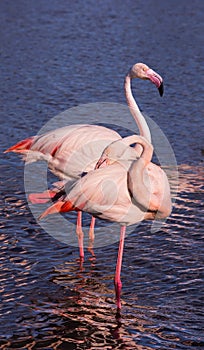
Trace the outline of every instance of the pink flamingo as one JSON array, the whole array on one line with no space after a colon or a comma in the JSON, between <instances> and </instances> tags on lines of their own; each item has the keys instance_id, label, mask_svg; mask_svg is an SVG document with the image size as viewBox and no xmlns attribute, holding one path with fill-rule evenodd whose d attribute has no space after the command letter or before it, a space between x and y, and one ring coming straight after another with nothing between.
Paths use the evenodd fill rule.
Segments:
<instances>
[{"instance_id":1,"label":"pink flamingo","mask_svg":"<svg viewBox=\"0 0 204 350\"><path fill-rule=\"evenodd\" d=\"M170 189L167 177L164 171L158 166L151 162L153 151L153 146L143 137L134 135L114 142L105 149L97 164L98 168L90 172L75 183L74 187L70 190L40 216L41 219L50 214L75 210L81 210L89 213L99 218L114 222L118 222L121 226L119 248L115 276L115 290L116 294L117 310L120 311L121 307L120 297L122 285L120 278L126 226L132 225L143 220L165 219L171 212L171 200ZM138 158L136 150L128 146L134 143L138 143L143 148L141 156Z\"/></svg>"},{"instance_id":2,"label":"pink flamingo","mask_svg":"<svg viewBox=\"0 0 204 350\"><path fill-rule=\"evenodd\" d=\"M48 164L50 170L61 179L69 180L78 179L83 172L87 172L95 168L95 165L105 147L110 143L121 138L121 136L113 130L101 126L84 124L85 125L74 125L68 126L51 131L45 134L31 137L19 142L5 151L6 152L12 151L21 154L27 162L31 162L39 160L45 160ZM151 143L151 136L148 126L135 101L131 89L131 79L138 78L145 80L149 80L156 85L159 90L161 97L163 93L163 81L159 74L158 74L143 63L136 63L129 71L125 78L124 88L126 99L132 115L138 126L140 134L146 138ZM80 256L83 260L84 255L83 244L83 234L81 226L81 212L79 211L77 215L77 226L76 231L78 236ZM53 195L53 191L47 191L42 194L35 194L30 196L30 201L39 203L48 201ZM94 228L95 220L93 216L92 218L89 235L91 241L93 241L94 235ZM138 148L138 156L142 148Z\"/></svg>"}]
</instances>

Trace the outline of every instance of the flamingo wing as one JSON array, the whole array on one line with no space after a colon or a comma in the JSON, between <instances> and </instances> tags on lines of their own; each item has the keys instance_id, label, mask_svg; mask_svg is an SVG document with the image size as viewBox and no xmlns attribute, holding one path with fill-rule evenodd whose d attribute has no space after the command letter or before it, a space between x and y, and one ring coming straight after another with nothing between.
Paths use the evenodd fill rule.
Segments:
<instances>
[{"instance_id":1,"label":"flamingo wing","mask_svg":"<svg viewBox=\"0 0 204 350\"><path fill-rule=\"evenodd\" d=\"M54 130L42 135L38 135L19 142L5 151L6 153L11 151L22 154L28 163L40 160L44 160L47 162L50 169L53 173L63 179L78 178L82 172L94 169L95 164L100 156L104 148L111 142L120 138L120 135L115 131L102 126L83 124L85 125L76 125L68 126Z\"/></svg>"},{"instance_id":2,"label":"flamingo wing","mask_svg":"<svg viewBox=\"0 0 204 350\"><path fill-rule=\"evenodd\" d=\"M164 171L158 166L151 162L146 165L143 159L140 159L134 162L133 162L128 173L128 187L131 193L132 197L133 204L140 207L144 210L151 211L156 213L156 218L160 219L165 218L170 215L172 206L171 201L170 188L168 180L166 175Z\"/></svg>"}]
</instances>

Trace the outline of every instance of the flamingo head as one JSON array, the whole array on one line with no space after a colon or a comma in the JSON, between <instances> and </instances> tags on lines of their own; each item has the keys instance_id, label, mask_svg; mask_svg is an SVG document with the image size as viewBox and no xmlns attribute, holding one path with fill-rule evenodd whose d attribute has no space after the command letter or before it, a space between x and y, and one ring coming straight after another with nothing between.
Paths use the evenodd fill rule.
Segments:
<instances>
[{"instance_id":1,"label":"flamingo head","mask_svg":"<svg viewBox=\"0 0 204 350\"><path fill-rule=\"evenodd\" d=\"M149 80L154 84L155 84L159 91L161 97L163 94L164 89L163 86L163 80L161 76L145 64L141 63L137 63L130 69L129 74L129 75L131 79L135 78L139 78L145 80Z\"/></svg>"},{"instance_id":2,"label":"flamingo head","mask_svg":"<svg viewBox=\"0 0 204 350\"><path fill-rule=\"evenodd\" d=\"M109 165L113 164L116 161L133 161L137 159L137 154L134 149L135 148L130 147L124 142L125 138L124 139L120 139L113 142L105 148L101 156L96 165L96 168L100 168Z\"/></svg>"}]
</instances>

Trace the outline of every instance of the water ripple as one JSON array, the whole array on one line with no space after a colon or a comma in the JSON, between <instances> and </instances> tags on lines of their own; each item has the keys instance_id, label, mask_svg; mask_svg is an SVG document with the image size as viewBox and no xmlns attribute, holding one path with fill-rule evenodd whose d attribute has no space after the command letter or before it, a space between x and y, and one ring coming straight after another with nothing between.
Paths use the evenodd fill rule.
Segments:
<instances>
[{"instance_id":1,"label":"water ripple","mask_svg":"<svg viewBox=\"0 0 204 350\"><path fill-rule=\"evenodd\" d=\"M69 1L69 8L66 1L35 1L30 5L24 0L17 0L14 7L11 1L1 1L0 13L2 73L1 96L1 151L29 135L34 134L52 117L69 108L80 104L105 101L124 103L122 84L124 73L130 65L140 58L160 72L165 79L165 93L163 99L159 100L155 90L149 88L148 84L137 82L135 95L144 110L163 130L172 146L179 164L179 189L172 214L158 233L150 233L151 223L142 223L126 238L122 274L123 287L122 302L122 316L116 315L113 282L118 245L115 244L95 250L96 260L91 260L87 251L83 271L77 262L78 250L58 242L44 232L35 221L27 205L23 184L23 162L13 154L3 154L0 165L1 179L0 220L0 314L1 318L0 337L0 350L18 349L27 350L47 349L76 350L89 349L164 350L168 349L199 350L204 348L203 325L203 234L204 230L203 215L203 131L202 98L203 87L201 83L203 54L203 2L198 0L191 2L179 0L174 7L170 1L157 2L143 0L113 3L109 1L93 2ZM112 122L120 124L124 117L116 112L117 118ZM171 173L172 187L176 191L176 180ZM86 121L92 122L96 116L88 116ZM132 128L135 124L128 120L127 127Z\"/></svg>"},{"instance_id":2,"label":"water ripple","mask_svg":"<svg viewBox=\"0 0 204 350\"><path fill-rule=\"evenodd\" d=\"M193 203L199 208L201 204L200 187L202 179L199 167L191 169L195 176L191 177L190 167L183 166L179 168L180 178L180 189L173 213L161 231L151 235L148 224L144 223L126 238L122 277L123 283L123 294L122 299L123 309L122 316L116 315L113 286L114 269L117 251L117 244L107 247L96 249L97 260L87 258L81 270L76 260L78 252L72 248L64 246L41 231L26 208L22 193L17 192L12 196L6 196L5 218L2 222L1 249L0 253L1 269L0 275L1 287L1 311L2 325L0 341L1 349L7 349L12 343L12 348L40 349L44 348L62 349L66 348L75 349L94 348L111 349L141 349L145 350L173 348L187 350L192 348L201 349L204 344L201 325L202 313L202 298L201 287L203 280L203 266L200 259L203 254L203 248L200 244L203 234L201 230L203 223L200 219L200 212L195 211ZM8 209L14 206L9 216L15 215L15 221L7 221ZM17 230L13 223L19 218ZM193 193L195 201L186 195Z\"/></svg>"}]
</instances>

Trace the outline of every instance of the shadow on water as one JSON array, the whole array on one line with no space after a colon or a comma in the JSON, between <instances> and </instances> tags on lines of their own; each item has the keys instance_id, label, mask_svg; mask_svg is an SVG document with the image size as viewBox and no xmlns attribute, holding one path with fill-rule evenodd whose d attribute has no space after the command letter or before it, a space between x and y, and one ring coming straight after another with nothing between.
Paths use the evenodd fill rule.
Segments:
<instances>
[{"instance_id":1,"label":"shadow on water","mask_svg":"<svg viewBox=\"0 0 204 350\"><path fill-rule=\"evenodd\" d=\"M180 191L172 214L160 232L150 234L150 224L143 223L126 239L122 275L123 287L122 304L122 314L117 316L114 299L113 280L118 244L96 249L96 260L91 259L88 252L82 270L77 261L78 251L74 248L66 246L50 237L39 228L28 211L23 193L17 191L17 185L13 184L12 196L3 189L4 202L1 229L1 250L0 254L1 268L1 334L0 339L1 349L19 348L20 349L142 349L146 350L174 348L179 349L201 349L204 344L201 327L202 307L202 294L200 290L202 269L201 259L203 255L201 217L202 167L190 167L185 165L180 167Z\"/></svg>"}]
</instances>

